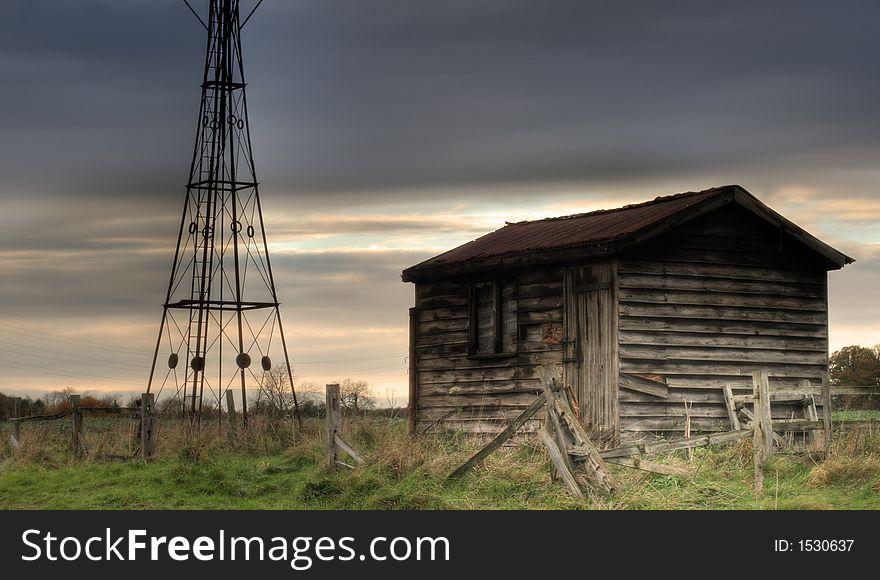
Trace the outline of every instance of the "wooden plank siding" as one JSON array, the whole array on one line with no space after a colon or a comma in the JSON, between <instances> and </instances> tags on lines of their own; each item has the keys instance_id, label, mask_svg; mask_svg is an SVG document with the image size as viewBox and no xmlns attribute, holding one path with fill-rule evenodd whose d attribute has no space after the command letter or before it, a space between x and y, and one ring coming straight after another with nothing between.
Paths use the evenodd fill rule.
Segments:
<instances>
[{"instance_id":1,"label":"wooden plank siding","mask_svg":"<svg viewBox=\"0 0 880 580\"><path fill-rule=\"evenodd\" d=\"M752 371L768 370L771 389L796 390L804 379L819 387L827 370L828 354L826 265L818 255L745 209L731 205L685 224L651 241L616 255L616 340L608 364L619 378L616 405L621 442L655 436L682 437L688 415L692 433L728 431L731 426L721 389L728 384L735 396L752 392ZM573 319L565 311L565 270L588 263L561 263L505 271L496 278L505 281L504 293L515 300L515 329L506 326L505 349L513 352L490 356L469 356L469 285L490 279L452 278L417 283L411 326L411 388L416 394L414 431L456 431L493 436L525 409L542 390L536 368L543 363L563 363L563 343L572 332ZM803 418L801 407L773 403L772 414L775 419ZM523 428L530 431L538 429L541 421L536 417Z\"/></svg>"},{"instance_id":2,"label":"wooden plank siding","mask_svg":"<svg viewBox=\"0 0 880 580\"><path fill-rule=\"evenodd\" d=\"M812 253L741 208L725 208L682 226L649 245L638 247L619 257L619 327L621 375L659 375L669 388L666 400L621 388L620 395L621 428L631 440L651 431L680 437L685 425L685 400L693 403L689 411L691 431L723 431L731 429L721 390L727 384L737 393L752 392L751 371L765 369L771 374L771 388L795 388L802 379L820 385L828 362L826 271ZM800 408L775 404L772 410L774 418L802 417Z\"/></svg>"},{"instance_id":3,"label":"wooden plank siding","mask_svg":"<svg viewBox=\"0 0 880 580\"><path fill-rule=\"evenodd\" d=\"M537 365L561 361L562 304L563 298L563 268L544 268L539 270L505 274L505 293L514 292L516 318L512 328L505 328L505 350L513 350L508 356L468 356L468 289L472 279L445 280L435 283L416 284L414 359L411 369L418 394L415 425L416 432L433 431L455 431L488 435L495 434L530 404L541 391ZM523 429L531 432L541 427L538 419L527 422Z\"/></svg>"}]
</instances>

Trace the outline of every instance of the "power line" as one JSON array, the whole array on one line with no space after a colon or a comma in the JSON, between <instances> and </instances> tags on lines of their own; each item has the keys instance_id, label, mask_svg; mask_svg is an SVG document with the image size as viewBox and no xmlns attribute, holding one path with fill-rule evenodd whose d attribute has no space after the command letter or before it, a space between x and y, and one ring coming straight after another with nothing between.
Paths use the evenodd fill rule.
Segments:
<instances>
[{"instance_id":1,"label":"power line","mask_svg":"<svg viewBox=\"0 0 880 580\"><path fill-rule=\"evenodd\" d=\"M58 336L52 333L29 329L3 323L0 323L0 326L13 329L31 336L29 337L39 340L50 341L42 336L50 337L54 341L71 344L78 346L92 346L116 352L130 356L138 355L143 356L143 351L136 351L132 349L125 349L108 345L85 339L75 339Z\"/></svg>"},{"instance_id":2,"label":"power line","mask_svg":"<svg viewBox=\"0 0 880 580\"><path fill-rule=\"evenodd\" d=\"M29 350L44 352L60 357L73 360L64 362L80 362L87 361L98 362L109 366L118 368L121 370L135 370L144 371L144 365L138 365L125 363L118 361L113 361L81 355L69 355L62 352L8 341L0 339L0 343L22 347ZM4 347L0 347L0 351L10 352L27 356L37 357L42 355L27 353Z\"/></svg>"},{"instance_id":3,"label":"power line","mask_svg":"<svg viewBox=\"0 0 880 580\"><path fill-rule=\"evenodd\" d=\"M308 361L294 361L294 365L309 364L343 363L348 362L357 362L388 359L391 358L403 358L407 354L399 353L392 354L372 357L337 359L332 359Z\"/></svg>"},{"instance_id":4,"label":"power line","mask_svg":"<svg viewBox=\"0 0 880 580\"><path fill-rule=\"evenodd\" d=\"M139 383L123 379L104 377L71 371L64 373L43 368L38 370L42 372L60 376L70 379L72 374L73 377L86 378L92 380L97 380L107 382L130 384L135 385ZM31 366L25 366L15 362L4 359L0 359L0 366L21 370L33 371L35 369Z\"/></svg>"},{"instance_id":5,"label":"power line","mask_svg":"<svg viewBox=\"0 0 880 580\"><path fill-rule=\"evenodd\" d=\"M0 347L0 352L19 355L34 358L38 358L41 362L54 361L65 365L74 364L93 364L86 361L90 360L97 360L84 357L78 359L74 357L56 353L55 356L50 356L25 352L7 347ZM126 371L144 371L144 368L132 365L119 365L106 361L98 361L103 365L117 370ZM52 352L44 349L37 349L47 352Z\"/></svg>"}]
</instances>

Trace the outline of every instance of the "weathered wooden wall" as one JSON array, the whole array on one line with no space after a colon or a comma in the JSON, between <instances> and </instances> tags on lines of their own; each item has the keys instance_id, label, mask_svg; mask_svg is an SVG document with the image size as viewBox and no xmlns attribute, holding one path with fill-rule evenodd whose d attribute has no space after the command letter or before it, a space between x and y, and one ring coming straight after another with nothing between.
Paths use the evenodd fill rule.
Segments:
<instances>
[{"instance_id":1,"label":"weathered wooden wall","mask_svg":"<svg viewBox=\"0 0 880 580\"><path fill-rule=\"evenodd\" d=\"M418 398L415 430L449 430L473 433L495 433L530 404L541 389L536 372L537 365L561 361L562 335L562 268L548 268L529 272L511 273L504 288L505 297L516 301L516 324L505 328L505 346L513 339L516 343L516 353L512 356L486 356L468 357L468 279L416 284L415 355L411 370L414 374ZM530 429L538 428L535 421L526 426Z\"/></svg>"},{"instance_id":2,"label":"weathered wooden wall","mask_svg":"<svg viewBox=\"0 0 880 580\"><path fill-rule=\"evenodd\" d=\"M685 401L692 403L689 413L693 431L723 431L729 428L721 387L727 383L734 389L751 389L751 371L768 369L772 387L796 387L803 379L820 386L827 363L827 273L816 257L758 218L741 208L726 208L685 225L651 243L639 247L620 257L618 274L621 384L620 397L621 429L634 438L645 432L682 433L685 423ZM630 389L653 384L638 375L660 375L668 385L668 399ZM802 417L798 408L774 406L774 418Z\"/></svg>"},{"instance_id":3,"label":"weathered wooden wall","mask_svg":"<svg viewBox=\"0 0 880 580\"><path fill-rule=\"evenodd\" d=\"M769 370L772 388L796 388L803 379L820 386L827 367L827 272L816 256L749 212L737 207L728 207L689 223L619 256L617 274L620 379L619 402L621 441L662 433L666 436L682 436L688 415L692 432L727 431L730 427L721 387L730 384L735 395L750 392L752 370ZM494 434L530 404L540 389L535 367L548 362L563 362L563 266L508 273L504 293L516 301L516 355L468 357L468 279L461 279L417 284L412 326L414 335L411 377L416 398L415 431L447 430ZM799 408L774 405L773 418L803 418Z\"/></svg>"}]
</instances>

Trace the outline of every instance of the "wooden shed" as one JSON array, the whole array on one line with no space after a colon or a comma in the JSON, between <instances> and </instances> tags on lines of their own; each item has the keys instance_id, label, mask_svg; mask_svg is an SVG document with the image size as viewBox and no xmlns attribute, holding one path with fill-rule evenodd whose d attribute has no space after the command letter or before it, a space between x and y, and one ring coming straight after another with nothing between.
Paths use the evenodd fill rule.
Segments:
<instances>
[{"instance_id":1,"label":"wooden shed","mask_svg":"<svg viewBox=\"0 0 880 580\"><path fill-rule=\"evenodd\" d=\"M415 306L410 311L410 427L417 432L447 430L492 434L525 409L540 391L537 365L557 363L577 400L582 421L605 445L651 437L731 430L723 389L728 385L735 395L751 392L753 371L768 370L772 389L817 387L827 380L828 346L827 273L853 261L760 202L742 187L733 185L662 197L636 205L569 216L514 223L402 271L403 281L415 283ZM786 417L792 409L776 405L773 417Z\"/></svg>"}]
</instances>

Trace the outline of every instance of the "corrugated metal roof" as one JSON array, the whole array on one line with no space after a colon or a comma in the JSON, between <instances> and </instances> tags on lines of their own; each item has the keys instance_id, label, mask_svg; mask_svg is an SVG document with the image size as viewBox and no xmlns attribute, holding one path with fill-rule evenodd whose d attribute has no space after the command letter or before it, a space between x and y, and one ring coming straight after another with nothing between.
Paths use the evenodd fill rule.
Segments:
<instances>
[{"instance_id":1,"label":"corrugated metal roof","mask_svg":"<svg viewBox=\"0 0 880 580\"><path fill-rule=\"evenodd\" d=\"M690 192L660 197L647 202L612 209L539 220L513 223L419 264L407 270L412 270L539 250L548 250L587 245L615 240L630 235L670 217L693 205L730 191L736 186L722 186L698 192Z\"/></svg>"}]
</instances>

